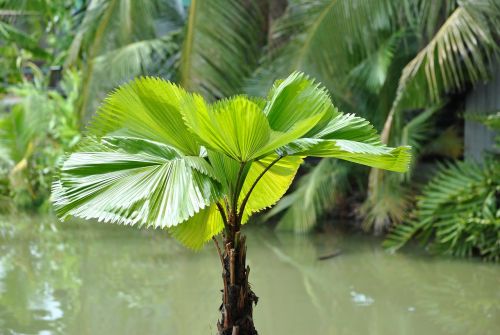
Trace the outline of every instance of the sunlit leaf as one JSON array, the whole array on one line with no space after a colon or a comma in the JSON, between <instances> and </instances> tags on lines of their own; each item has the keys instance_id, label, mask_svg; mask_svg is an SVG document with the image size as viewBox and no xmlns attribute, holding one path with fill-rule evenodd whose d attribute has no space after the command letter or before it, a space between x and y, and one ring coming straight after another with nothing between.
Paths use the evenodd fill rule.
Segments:
<instances>
[{"instance_id":1,"label":"sunlit leaf","mask_svg":"<svg viewBox=\"0 0 500 335\"><path fill-rule=\"evenodd\" d=\"M144 225L158 227L167 227L176 225L186 220L202 209L210 205L219 195L220 185L213 177L212 169L202 157L183 156L174 149L158 142L127 137L128 138L103 138L100 142L91 142L82 147L79 152L71 154L62 165L59 178L55 183L54 204L57 215L63 219L69 216L74 216L86 219L96 219L103 222L112 222L130 225Z\"/></svg>"},{"instance_id":2,"label":"sunlit leaf","mask_svg":"<svg viewBox=\"0 0 500 335\"><path fill-rule=\"evenodd\" d=\"M290 186L302 162L302 157L291 156L284 157L277 161L261 178L256 185L248 200L244 215L246 220L252 214L263 210L272 206L283 196ZM246 195L250 190L255 181L269 165L279 157L276 155L271 155L263 159L253 162L242 187L242 192L240 196L239 203L241 203Z\"/></svg>"},{"instance_id":3,"label":"sunlit leaf","mask_svg":"<svg viewBox=\"0 0 500 335\"><path fill-rule=\"evenodd\" d=\"M333 107L326 89L316 83L301 72L294 72L285 79L276 81L274 86L270 91L267 104L265 107L264 112L267 116L271 128L276 131L285 132L298 128L296 126L306 120L314 119L317 121L311 123L300 132L296 134L296 138L305 134L315 126L320 119L324 122L317 126L322 127L333 116L334 112Z\"/></svg>"},{"instance_id":4,"label":"sunlit leaf","mask_svg":"<svg viewBox=\"0 0 500 335\"><path fill-rule=\"evenodd\" d=\"M353 169L335 159L323 159L318 165L300 179L294 192L283 197L263 218L267 220L279 214L284 213L279 220L277 229L302 233L307 232L314 228L321 220L325 213L335 204L335 200L341 198L345 193L347 186L347 175Z\"/></svg>"},{"instance_id":5,"label":"sunlit leaf","mask_svg":"<svg viewBox=\"0 0 500 335\"><path fill-rule=\"evenodd\" d=\"M195 97L190 100L190 103L185 103L183 109L185 119L191 130L206 147L213 150L222 152L228 156L239 161L248 161L256 157L259 150L266 146L270 138L271 130L265 115L257 104L242 96L240 96L220 101L211 106L207 106L203 101L201 97Z\"/></svg>"},{"instance_id":6,"label":"sunlit leaf","mask_svg":"<svg viewBox=\"0 0 500 335\"><path fill-rule=\"evenodd\" d=\"M187 92L173 83L156 78L142 77L120 87L108 96L89 126L89 132L97 137L118 133L124 136L133 136L165 143L176 148L186 155L197 155L201 152L199 145L184 123L180 109L181 101L189 96Z\"/></svg>"},{"instance_id":7,"label":"sunlit leaf","mask_svg":"<svg viewBox=\"0 0 500 335\"><path fill-rule=\"evenodd\" d=\"M214 236L220 233L224 227L222 219L216 205L212 205L202 210L186 221L174 227L168 228L171 235L184 245L189 248L197 250L199 249Z\"/></svg>"}]
</instances>

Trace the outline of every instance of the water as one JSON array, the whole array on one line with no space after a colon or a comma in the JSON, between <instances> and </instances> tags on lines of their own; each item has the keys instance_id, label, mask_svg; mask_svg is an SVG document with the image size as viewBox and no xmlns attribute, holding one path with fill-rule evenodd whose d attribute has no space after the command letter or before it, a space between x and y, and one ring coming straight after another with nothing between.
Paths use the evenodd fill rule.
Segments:
<instances>
[{"instance_id":1,"label":"water","mask_svg":"<svg viewBox=\"0 0 500 335\"><path fill-rule=\"evenodd\" d=\"M138 231L133 228L94 224L60 224L41 219L19 219L12 223L0 222L0 334L90 334L94 335L159 334L195 335L214 334L220 300L221 277L219 260L212 245L197 253L184 249L160 231ZM250 278L254 289L260 299L255 311L255 323L261 335L414 334L498 334L500 330L500 267L491 263L432 257L411 253L391 255L384 252L373 238L339 234L299 237L288 234L276 234L266 229L248 231ZM334 258L318 262L317 257L341 249L342 253Z\"/></svg>"}]
</instances>

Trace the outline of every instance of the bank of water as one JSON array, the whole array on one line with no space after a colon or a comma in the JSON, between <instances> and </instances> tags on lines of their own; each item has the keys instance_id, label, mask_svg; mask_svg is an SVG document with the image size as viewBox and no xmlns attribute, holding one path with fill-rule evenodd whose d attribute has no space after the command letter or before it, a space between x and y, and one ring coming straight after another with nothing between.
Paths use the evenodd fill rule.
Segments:
<instances>
[{"instance_id":1,"label":"bank of water","mask_svg":"<svg viewBox=\"0 0 500 335\"><path fill-rule=\"evenodd\" d=\"M209 244L200 252L188 251L160 231L137 230L133 228L84 223L57 223L46 218L9 218L0 222L0 334L72 334L113 335L160 334L193 335L214 334L220 300L221 278L219 261L213 245ZM247 232L249 244L250 281L260 299L255 311L255 323L261 335L348 334L427 334L497 334L500 329L500 266L479 261L433 257L412 251L393 255L383 251L378 240L368 237L337 233L303 236L275 233L267 229L252 229ZM318 257L339 251L339 256L320 261Z\"/></svg>"}]
</instances>

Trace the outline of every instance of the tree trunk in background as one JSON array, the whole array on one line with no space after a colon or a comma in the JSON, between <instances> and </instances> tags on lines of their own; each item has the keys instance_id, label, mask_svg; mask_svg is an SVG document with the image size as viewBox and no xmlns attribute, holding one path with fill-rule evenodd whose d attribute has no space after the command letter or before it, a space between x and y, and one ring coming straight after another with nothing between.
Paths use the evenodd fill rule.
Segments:
<instances>
[{"instance_id":1,"label":"tree trunk in background","mask_svg":"<svg viewBox=\"0 0 500 335\"><path fill-rule=\"evenodd\" d=\"M223 249L220 253L223 269L222 277L223 279L223 300L220 309L222 315L218 323L218 330L220 335L257 335L253 321L253 303L257 304L258 299L251 289L248 280L250 269L246 264L246 237L240 234L239 225L231 226L231 232L226 232Z\"/></svg>"}]
</instances>

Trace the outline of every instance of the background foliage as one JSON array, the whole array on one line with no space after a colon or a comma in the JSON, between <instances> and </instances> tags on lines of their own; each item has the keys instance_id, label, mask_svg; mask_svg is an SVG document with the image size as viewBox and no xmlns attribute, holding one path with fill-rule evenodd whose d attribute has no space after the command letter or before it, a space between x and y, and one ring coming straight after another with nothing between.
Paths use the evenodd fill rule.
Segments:
<instances>
[{"instance_id":1,"label":"background foliage","mask_svg":"<svg viewBox=\"0 0 500 335\"><path fill-rule=\"evenodd\" d=\"M299 172L303 176L281 203L264 217L276 221L279 228L303 232L321 228L320 223L345 219L366 230L381 234L390 231L388 246L397 248L414 236L441 246L435 250L458 255L479 255L498 259L498 184L486 182L495 175L496 157L490 157L481 163L464 162L463 151L464 100L476 84L490 79L498 60L500 28L500 2L496 0L405 0L401 1L279 0L206 1L159 0L143 2L126 0L30 1L0 0L0 75L1 112L0 129L0 205L3 210L44 208L54 167L59 157L78 142L81 131L106 92L138 75L162 76L201 94L211 102L241 92L264 96L274 80L296 70L303 71L325 84L335 104L348 113L353 112L372 121L376 129L382 132L383 141L391 145L412 145L415 157L411 169L404 177L330 160L307 160ZM458 206L475 219L464 222L452 219L453 225L443 226L438 219L428 220L427 206L433 206L434 217L445 217L452 207ZM469 201L458 197L456 187L469 190L474 185ZM488 125L496 122L493 117L485 121Z\"/></svg>"}]
</instances>

